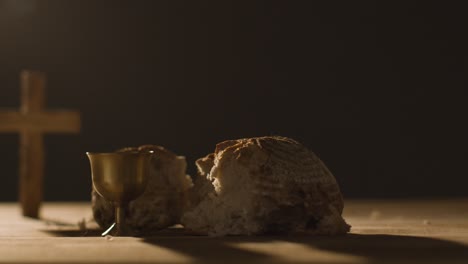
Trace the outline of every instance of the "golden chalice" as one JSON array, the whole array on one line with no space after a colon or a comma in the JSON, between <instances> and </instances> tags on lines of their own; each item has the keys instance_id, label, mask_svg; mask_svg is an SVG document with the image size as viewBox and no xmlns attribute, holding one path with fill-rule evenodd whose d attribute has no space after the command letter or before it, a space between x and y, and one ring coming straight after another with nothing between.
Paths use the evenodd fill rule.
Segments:
<instances>
[{"instance_id":1,"label":"golden chalice","mask_svg":"<svg viewBox=\"0 0 468 264\"><path fill-rule=\"evenodd\" d=\"M112 235L117 236L124 236L128 234L125 224L125 209L130 201L134 200L143 193L146 187L150 168L150 162L153 152L124 152L102 153L86 153L90 161L93 187L97 193L110 202L114 203L115 211L115 223L102 234L104 236L108 234L113 230Z\"/></svg>"}]
</instances>

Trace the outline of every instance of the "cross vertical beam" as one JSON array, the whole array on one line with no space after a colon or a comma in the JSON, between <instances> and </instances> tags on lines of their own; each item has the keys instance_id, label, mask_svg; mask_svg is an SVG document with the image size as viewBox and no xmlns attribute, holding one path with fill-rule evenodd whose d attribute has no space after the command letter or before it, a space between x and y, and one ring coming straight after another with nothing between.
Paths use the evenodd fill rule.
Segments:
<instances>
[{"instance_id":1,"label":"cross vertical beam","mask_svg":"<svg viewBox=\"0 0 468 264\"><path fill-rule=\"evenodd\" d=\"M43 139L40 131L32 131L24 128L20 130L19 172L19 198L22 208L22 212L24 216L33 217L38 217L39 213L40 204L43 199L43 191L44 165L45 155ZM46 78L44 74L40 72L22 71L20 77L21 99L20 113L25 116L35 113L41 112L45 104L45 88Z\"/></svg>"}]
</instances>

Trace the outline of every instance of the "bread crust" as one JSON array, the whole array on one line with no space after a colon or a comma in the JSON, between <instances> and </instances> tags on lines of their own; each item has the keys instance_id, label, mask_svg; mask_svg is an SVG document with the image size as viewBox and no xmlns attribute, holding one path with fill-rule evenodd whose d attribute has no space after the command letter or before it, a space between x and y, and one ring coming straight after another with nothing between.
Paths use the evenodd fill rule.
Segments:
<instances>
[{"instance_id":1,"label":"bread crust","mask_svg":"<svg viewBox=\"0 0 468 264\"><path fill-rule=\"evenodd\" d=\"M187 228L197 232L215 236L230 235L249 235L271 233L302 233L328 235L344 234L350 230L350 226L345 222L341 215L344 207L342 195L335 178L322 161L311 151L293 139L275 136L268 136L225 141L217 144L214 153L196 161L200 179L196 181L194 191L199 192L198 199L192 199L192 207L182 216L182 224ZM204 188L197 187L198 183L205 184ZM196 198L196 193L191 195ZM205 186L211 185L211 189Z\"/></svg>"}]
</instances>

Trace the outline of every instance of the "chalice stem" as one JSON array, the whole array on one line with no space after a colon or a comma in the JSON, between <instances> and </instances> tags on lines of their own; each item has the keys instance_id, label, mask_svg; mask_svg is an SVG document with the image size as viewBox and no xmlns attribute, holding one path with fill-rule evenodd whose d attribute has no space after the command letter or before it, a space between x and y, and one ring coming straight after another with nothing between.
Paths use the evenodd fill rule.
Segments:
<instances>
[{"instance_id":1,"label":"chalice stem","mask_svg":"<svg viewBox=\"0 0 468 264\"><path fill-rule=\"evenodd\" d=\"M116 228L116 232L115 234L119 236L124 235L125 223L125 205L124 207L121 203L115 205L115 212Z\"/></svg>"}]
</instances>

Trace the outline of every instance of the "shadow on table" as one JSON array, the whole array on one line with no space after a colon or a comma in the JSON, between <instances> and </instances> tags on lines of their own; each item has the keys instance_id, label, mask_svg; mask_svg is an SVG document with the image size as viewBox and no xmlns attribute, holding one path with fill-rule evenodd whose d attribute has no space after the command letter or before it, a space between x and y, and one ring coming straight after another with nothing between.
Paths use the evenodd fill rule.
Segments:
<instances>
[{"instance_id":1,"label":"shadow on table","mask_svg":"<svg viewBox=\"0 0 468 264\"><path fill-rule=\"evenodd\" d=\"M262 252L244 249L236 245L248 242L252 243L287 242L307 247L303 250L309 251L310 258L305 259L301 258L301 262L305 261L309 263L323 263L324 258L314 259L314 252L327 251L333 255L333 253L343 254L363 258L363 262L372 264L394 262L417 263L468 263L468 247L462 244L446 240L423 237L392 235L372 235L350 234L342 236L327 237L323 236L260 236L254 237L232 236L220 238L214 238L198 236L183 236L179 234L168 235L143 238L144 242L169 249L192 257L198 262L252 262L269 262L273 261L285 263L284 260L273 259L273 255ZM328 261L341 262L343 258L335 260L332 258ZM291 254L299 253L297 247Z\"/></svg>"},{"instance_id":2,"label":"shadow on table","mask_svg":"<svg viewBox=\"0 0 468 264\"><path fill-rule=\"evenodd\" d=\"M145 243L165 248L191 257L198 262L280 262L284 264L284 260L274 258L269 252L268 243L275 242L288 242L292 245L300 245L290 252L294 260L294 254L306 252L310 258L305 259L301 258L301 262L305 261L309 263L324 263L324 258L314 258L314 254L325 251L333 257L333 253L363 258L363 262L371 264L395 262L414 263L468 263L468 247L456 242L435 238L395 235L349 234L341 236L256 236L252 237L246 236L231 236L214 238L205 236L197 236L187 232L182 228L168 228L157 233L153 236L140 238ZM102 230L96 229L77 230L76 226L65 223L51 223L62 228L55 230L42 230L51 235L63 237L100 237ZM243 243L253 243L266 250L261 252L240 247ZM327 262L343 262L330 258ZM282 254L289 254L289 252L282 252Z\"/></svg>"},{"instance_id":3,"label":"shadow on table","mask_svg":"<svg viewBox=\"0 0 468 264\"><path fill-rule=\"evenodd\" d=\"M41 231L50 235L60 237L86 237L101 236L102 230L98 228L86 228L80 229L79 224L75 223L66 222L52 219L44 218L39 219L47 226L51 228L47 228Z\"/></svg>"},{"instance_id":4,"label":"shadow on table","mask_svg":"<svg viewBox=\"0 0 468 264\"><path fill-rule=\"evenodd\" d=\"M200 236L176 234L165 234L167 235L142 238L144 242L153 245L166 248L191 257L197 262L204 263L246 263L250 262L255 263L260 263L264 261L271 262L268 260L273 260L272 256L261 252L251 251L236 247L235 244L246 242L257 242L262 243L271 241L269 237L249 237L233 236L218 238L204 236Z\"/></svg>"},{"instance_id":5,"label":"shadow on table","mask_svg":"<svg viewBox=\"0 0 468 264\"><path fill-rule=\"evenodd\" d=\"M104 232L100 229L89 229L81 231L82 230L70 230L65 229L61 230L42 230L42 232L46 233L53 236L60 237L101 237L101 233Z\"/></svg>"},{"instance_id":6,"label":"shadow on table","mask_svg":"<svg viewBox=\"0 0 468 264\"><path fill-rule=\"evenodd\" d=\"M367 258L367 263L397 262L418 263L448 263L464 261L468 261L468 247L460 243L439 239L424 237L397 235L391 235L350 234L340 237L298 237L286 239L288 241L302 244L313 248Z\"/></svg>"}]
</instances>

